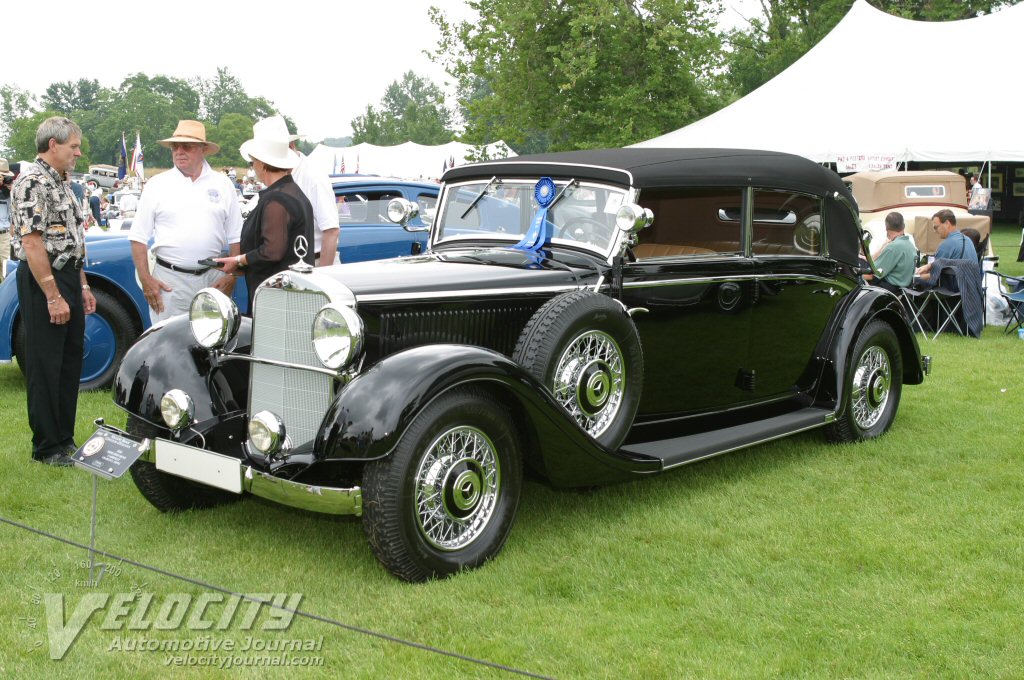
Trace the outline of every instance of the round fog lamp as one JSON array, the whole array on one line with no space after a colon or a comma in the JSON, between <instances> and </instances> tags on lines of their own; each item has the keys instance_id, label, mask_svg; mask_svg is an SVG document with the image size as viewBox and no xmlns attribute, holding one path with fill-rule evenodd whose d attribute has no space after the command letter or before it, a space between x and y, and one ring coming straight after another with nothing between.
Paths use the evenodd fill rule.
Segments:
<instances>
[{"instance_id":1,"label":"round fog lamp","mask_svg":"<svg viewBox=\"0 0 1024 680\"><path fill-rule=\"evenodd\" d=\"M286 440L286 435L283 422L270 411L265 410L257 413L252 417L248 425L249 442L260 453L264 455L272 455L279 452L283 447Z\"/></svg>"},{"instance_id":2,"label":"round fog lamp","mask_svg":"<svg viewBox=\"0 0 1024 680\"><path fill-rule=\"evenodd\" d=\"M190 305L189 316L191 329L194 337L199 344L208 349L220 348L233 338L239 327L240 317L237 307L233 300L217 289L209 287L202 289L195 294Z\"/></svg>"},{"instance_id":3,"label":"round fog lamp","mask_svg":"<svg viewBox=\"0 0 1024 680\"><path fill-rule=\"evenodd\" d=\"M364 331L362 319L355 311L344 305L330 303L322 308L315 317L312 329L312 343L317 357L325 367L335 370L348 366L361 352L363 343Z\"/></svg>"},{"instance_id":4,"label":"round fog lamp","mask_svg":"<svg viewBox=\"0 0 1024 680\"><path fill-rule=\"evenodd\" d=\"M194 403L187 393L179 389L171 389L161 398L160 407L161 414L166 425L173 430L178 430L188 425L192 422L194 414Z\"/></svg>"}]
</instances>

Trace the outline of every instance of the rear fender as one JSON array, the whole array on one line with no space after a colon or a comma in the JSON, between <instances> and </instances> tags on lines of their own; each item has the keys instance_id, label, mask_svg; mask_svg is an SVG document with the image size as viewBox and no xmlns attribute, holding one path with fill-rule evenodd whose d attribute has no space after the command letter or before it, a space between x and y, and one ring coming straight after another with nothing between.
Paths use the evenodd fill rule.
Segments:
<instances>
[{"instance_id":1,"label":"rear fender","mask_svg":"<svg viewBox=\"0 0 1024 680\"><path fill-rule=\"evenodd\" d=\"M924 379L920 349L915 335L904 317L902 304L894 295L883 289L875 287L868 287L862 289L842 313L845 322L835 335L827 355L828 359L824 368L818 402L826 402L837 410L841 408L840 395L845 394L846 368L853 359L851 355L853 346L866 326L875 319L884 320L893 330L899 343L902 354L903 384L921 384Z\"/></svg>"}]
</instances>

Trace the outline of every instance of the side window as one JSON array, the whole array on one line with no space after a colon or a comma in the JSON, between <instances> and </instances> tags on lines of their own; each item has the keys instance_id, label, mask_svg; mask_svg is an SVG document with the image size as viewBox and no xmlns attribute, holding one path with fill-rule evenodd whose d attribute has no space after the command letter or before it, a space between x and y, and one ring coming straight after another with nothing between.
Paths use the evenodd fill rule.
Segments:
<instances>
[{"instance_id":1,"label":"side window","mask_svg":"<svg viewBox=\"0 0 1024 680\"><path fill-rule=\"evenodd\" d=\"M358 192L343 192L336 195L336 200L340 224L365 222L367 213L368 199L366 195Z\"/></svg>"},{"instance_id":2,"label":"side window","mask_svg":"<svg viewBox=\"0 0 1024 680\"><path fill-rule=\"evenodd\" d=\"M821 230L821 199L812 196L785 191L755 190L754 195L752 222L752 251L754 255L820 255L822 251Z\"/></svg>"},{"instance_id":3,"label":"side window","mask_svg":"<svg viewBox=\"0 0 1024 680\"><path fill-rule=\"evenodd\" d=\"M417 194L416 201L419 207L420 218L426 226L432 224L436 210L437 196L429 194Z\"/></svg>"},{"instance_id":4,"label":"side window","mask_svg":"<svg viewBox=\"0 0 1024 680\"><path fill-rule=\"evenodd\" d=\"M743 192L738 188L645 190L640 197L640 205L651 209L654 215L653 225L639 233L639 242L633 249L636 258L723 255L743 255L741 211Z\"/></svg>"}]
</instances>

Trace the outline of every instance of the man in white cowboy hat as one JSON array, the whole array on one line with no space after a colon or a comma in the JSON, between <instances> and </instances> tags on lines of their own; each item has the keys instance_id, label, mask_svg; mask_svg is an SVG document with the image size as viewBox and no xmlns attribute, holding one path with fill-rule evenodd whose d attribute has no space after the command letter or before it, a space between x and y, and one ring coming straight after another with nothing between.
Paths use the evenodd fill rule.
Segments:
<instances>
[{"instance_id":1,"label":"man in white cowboy hat","mask_svg":"<svg viewBox=\"0 0 1024 680\"><path fill-rule=\"evenodd\" d=\"M198 260L217 257L227 248L232 256L238 254L242 221L234 187L227 176L213 170L204 157L219 152L219 146L207 140L203 122L182 119L171 137L157 142L172 151L173 169L156 175L147 182L128 236L132 242L132 255L153 323L188 311L192 296L202 288L212 286L231 296L234 286L234 277L200 264ZM151 238L155 267L150 271L147 246Z\"/></svg>"},{"instance_id":2,"label":"man in white cowboy hat","mask_svg":"<svg viewBox=\"0 0 1024 680\"><path fill-rule=\"evenodd\" d=\"M0 206L0 282L5 276L6 262L9 258L10 252L10 211L9 207L10 187L14 177L8 162L6 158L0 158Z\"/></svg>"},{"instance_id":3,"label":"man in white cowboy hat","mask_svg":"<svg viewBox=\"0 0 1024 680\"><path fill-rule=\"evenodd\" d=\"M314 217L314 249L316 266L327 266L334 263L339 235L339 220L337 206L333 188L326 174L318 172L305 162L307 157L297 150L295 143L299 136L289 133L285 119L278 114L257 122L253 127L254 139L288 140L290 148L300 157L299 165L292 170L292 177L312 204Z\"/></svg>"}]
</instances>

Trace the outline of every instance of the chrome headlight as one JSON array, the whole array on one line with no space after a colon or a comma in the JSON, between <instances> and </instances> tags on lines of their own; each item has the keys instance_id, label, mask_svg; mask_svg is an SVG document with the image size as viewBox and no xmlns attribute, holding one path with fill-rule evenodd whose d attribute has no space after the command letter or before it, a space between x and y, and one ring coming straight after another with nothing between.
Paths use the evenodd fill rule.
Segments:
<instances>
[{"instance_id":1,"label":"chrome headlight","mask_svg":"<svg viewBox=\"0 0 1024 680\"><path fill-rule=\"evenodd\" d=\"M194 415L194 403L187 393L179 389L172 389L163 395L160 404L161 415L169 428L173 430L179 430L192 423Z\"/></svg>"},{"instance_id":2,"label":"chrome headlight","mask_svg":"<svg viewBox=\"0 0 1024 680\"><path fill-rule=\"evenodd\" d=\"M388 219L397 224L405 225L419 214L419 205L402 198L394 198L388 203L387 210Z\"/></svg>"},{"instance_id":3,"label":"chrome headlight","mask_svg":"<svg viewBox=\"0 0 1024 680\"><path fill-rule=\"evenodd\" d=\"M287 439L284 425L282 421L270 411L266 410L257 413L252 417L248 425L249 442L260 454L270 456L280 452L285 446Z\"/></svg>"},{"instance_id":4,"label":"chrome headlight","mask_svg":"<svg viewBox=\"0 0 1024 680\"><path fill-rule=\"evenodd\" d=\"M636 233L649 226L653 221L654 217L652 211L648 208L644 208L634 203L628 203L623 205L616 211L616 226L620 231L632 233Z\"/></svg>"},{"instance_id":5,"label":"chrome headlight","mask_svg":"<svg viewBox=\"0 0 1024 680\"><path fill-rule=\"evenodd\" d=\"M189 316L192 333L198 343L208 349L220 348L233 338L239 328L240 316L238 309L233 300L215 288L210 287L202 289L194 296L190 305Z\"/></svg>"},{"instance_id":6,"label":"chrome headlight","mask_svg":"<svg viewBox=\"0 0 1024 680\"><path fill-rule=\"evenodd\" d=\"M362 351L364 335L364 327L361 317L348 306L330 302L318 312L314 320L312 330L312 343L317 357L325 367L335 370L348 366Z\"/></svg>"}]
</instances>

